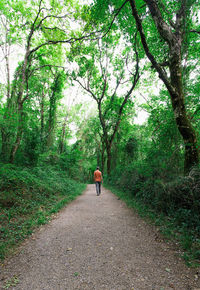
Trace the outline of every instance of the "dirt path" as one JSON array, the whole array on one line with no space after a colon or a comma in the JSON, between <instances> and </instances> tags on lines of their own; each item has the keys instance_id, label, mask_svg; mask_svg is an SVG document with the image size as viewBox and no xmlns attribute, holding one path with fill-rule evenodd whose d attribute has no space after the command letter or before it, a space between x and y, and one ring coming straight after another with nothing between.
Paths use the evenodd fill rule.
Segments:
<instances>
[{"instance_id":1,"label":"dirt path","mask_svg":"<svg viewBox=\"0 0 200 290\"><path fill-rule=\"evenodd\" d=\"M60 290L71 290L75 289L85 290L89 289L106 290L145 290L156 289L160 290L175 289L179 290L196 289L200 288L195 280L195 271L187 268L181 259L175 256L175 251L167 244L161 241L157 236L156 230L150 225L148 225L114 195L104 188L100 196L95 196L94 185L88 185L87 189L84 194L61 211L53 221L39 230L20 248L20 252L8 261L5 266L0 268L1 272L0 290L10 278L15 285L8 289L30 290L45 289Z\"/></svg>"}]
</instances>

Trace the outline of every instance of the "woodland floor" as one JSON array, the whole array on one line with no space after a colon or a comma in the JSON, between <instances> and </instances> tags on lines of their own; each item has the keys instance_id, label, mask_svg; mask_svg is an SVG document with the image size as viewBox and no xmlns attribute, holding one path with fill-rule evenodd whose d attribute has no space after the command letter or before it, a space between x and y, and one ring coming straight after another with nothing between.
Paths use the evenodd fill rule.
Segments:
<instances>
[{"instance_id":1,"label":"woodland floor","mask_svg":"<svg viewBox=\"0 0 200 290\"><path fill-rule=\"evenodd\" d=\"M104 188L100 196L95 196L95 185L88 185L87 190L79 197L65 208L48 224L40 228L27 240L23 244L15 255L0 266L0 289L24 289L28 290L47 289L58 290L56 289L81 290L93 289L102 290L144 290L156 289L160 290L175 289L200 289L200 285L196 275L197 269L187 268L182 259L178 256L176 247L163 241L155 227L146 223L134 211L130 209L112 193ZM10 284L14 285L8 288Z\"/></svg>"}]
</instances>

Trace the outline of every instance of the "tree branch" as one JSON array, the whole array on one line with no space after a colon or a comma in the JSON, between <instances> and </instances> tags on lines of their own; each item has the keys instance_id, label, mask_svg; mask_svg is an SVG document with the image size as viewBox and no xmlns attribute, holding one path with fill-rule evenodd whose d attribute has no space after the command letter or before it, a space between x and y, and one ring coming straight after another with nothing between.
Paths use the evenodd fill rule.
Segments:
<instances>
[{"instance_id":1,"label":"tree branch","mask_svg":"<svg viewBox=\"0 0 200 290\"><path fill-rule=\"evenodd\" d=\"M97 41L97 42L99 50L100 56L99 60L102 76L102 77L105 81L105 73L103 69L102 58L102 51L100 45L100 41L99 43L100 40Z\"/></svg>"},{"instance_id":2,"label":"tree branch","mask_svg":"<svg viewBox=\"0 0 200 290\"><path fill-rule=\"evenodd\" d=\"M186 12L186 0L181 0L181 6L179 10L176 14L176 30L179 31L180 31L181 26L182 24L182 20Z\"/></svg>"},{"instance_id":3,"label":"tree branch","mask_svg":"<svg viewBox=\"0 0 200 290\"><path fill-rule=\"evenodd\" d=\"M124 108L128 100L136 85L139 79L139 60L137 57L136 70L136 71L134 75L134 80L132 86L125 96L123 101L120 107L117 119L117 121L114 127L113 134L111 136L110 143L114 142L113 141L118 128L121 121L121 116Z\"/></svg>"},{"instance_id":4,"label":"tree branch","mask_svg":"<svg viewBox=\"0 0 200 290\"><path fill-rule=\"evenodd\" d=\"M137 9L135 4L135 0L129 0L132 9L132 13L136 21L136 23L138 30L140 34L141 39L143 46L144 49L147 56L158 73L160 78L162 79L170 93L172 93L172 95L175 91L168 78L166 73L163 69L158 63L155 58L151 53L149 47L147 43L146 37L143 30L142 22L138 14ZM148 1L150 0L145 0L146 3L150 2Z\"/></svg>"},{"instance_id":5,"label":"tree branch","mask_svg":"<svg viewBox=\"0 0 200 290\"><path fill-rule=\"evenodd\" d=\"M89 93L90 93L90 94L94 100L98 103L98 99L95 95L90 89L91 88L88 88L81 83L78 79L74 79L74 81L75 81L85 90Z\"/></svg>"},{"instance_id":6,"label":"tree branch","mask_svg":"<svg viewBox=\"0 0 200 290\"><path fill-rule=\"evenodd\" d=\"M200 34L200 31L196 30L191 30L188 32Z\"/></svg>"},{"instance_id":7,"label":"tree branch","mask_svg":"<svg viewBox=\"0 0 200 290\"><path fill-rule=\"evenodd\" d=\"M40 29L39 28L44 21L49 18L53 18L60 19L66 18L67 16L71 14L70 12L70 14L66 14L62 16L52 15L48 15L46 16L42 19L40 21L36 28L36 29Z\"/></svg>"},{"instance_id":8,"label":"tree branch","mask_svg":"<svg viewBox=\"0 0 200 290\"><path fill-rule=\"evenodd\" d=\"M98 30L97 32L93 32L87 35L86 35L79 37L73 37L66 40L50 40L34 48L30 51L30 55L31 54L35 52L39 49L44 46L50 45L54 45L60 43L66 43L71 44L77 42L75 41L80 41L85 39L88 40L90 36L91 36L99 32ZM96 38L94 39L98 39L100 38ZM92 40L94 40L93 38Z\"/></svg>"},{"instance_id":9,"label":"tree branch","mask_svg":"<svg viewBox=\"0 0 200 290\"><path fill-rule=\"evenodd\" d=\"M107 83L106 77L105 76L104 83L102 93L100 98L100 102L102 100L105 94Z\"/></svg>"},{"instance_id":10,"label":"tree branch","mask_svg":"<svg viewBox=\"0 0 200 290\"><path fill-rule=\"evenodd\" d=\"M36 71L46 67L48 67L52 68L53 67L58 68L62 68L64 71L66 68L62 66L53 65L47 64L45 65L44 65L37 67L30 71L29 77Z\"/></svg>"},{"instance_id":11,"label":"tree branch","mask_svg":"<svg viewBox=\"0 0 200 290\"><path fill-rule=\"evenodd\" d=\"M200 106L198 107L197 108L190 118L192 120L193 120L195 115L200 111Z\"/></svg>"},{"instance_id":12,"label":"tree branch","mask_svg":"<svg viewBox=\"0 0 200 290\"><path fill-rule=\"evenodd\" d=\"M156 26L160 34L164 40L166 40L170 45L172 38L173 40L173 34L170 27L164 20L162 16L159 8L157 4L156 0L144 0L147 4L153 19Z\"/></svg>"},{"instance_id":13,"label":"tree branch","mask_svg":"<svg viewBox=\"0 0 200 290\"><path fill-rule=\"evenodd\" d=\"M41 29L50 30L58 30L62 32L67 33L67 31L58 27L54 26L56 27L51 27L41 26Z\"/></svg>"},{"instance_id":14,"label":"tree branch","mask_svg":"<svg viewBox=\"0 0 200 290\"><path fill-rule=\"evenodd\" d=\"M117 9L117 12L114 16L114 17L107 30L103 35L101 38L105 37L107 35L111 28L116 18L119 14L120 12L126 4L127 2L128 4L129 0L126 0L122 5L121 7Z\"/></svg>"}]
</instances>

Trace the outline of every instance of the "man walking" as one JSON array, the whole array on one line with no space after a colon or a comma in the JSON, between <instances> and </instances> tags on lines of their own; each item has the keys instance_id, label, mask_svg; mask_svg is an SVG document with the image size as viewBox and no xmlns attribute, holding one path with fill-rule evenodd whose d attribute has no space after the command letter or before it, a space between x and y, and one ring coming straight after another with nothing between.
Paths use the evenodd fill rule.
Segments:
<instances>
[{"instance_id":1,"label":"man walking","mask_svg":"<svg viewBox=\"0 0 200 290\"><path fill-rule=\"evenodd\" d=\"M101 183L103 180L101 171L99 170L99 166L98 168L97 166L96 171L94 171L94 179L96 186L96 190L97 196L99 196L101 192Z\"/></svg>"}]
</instances>

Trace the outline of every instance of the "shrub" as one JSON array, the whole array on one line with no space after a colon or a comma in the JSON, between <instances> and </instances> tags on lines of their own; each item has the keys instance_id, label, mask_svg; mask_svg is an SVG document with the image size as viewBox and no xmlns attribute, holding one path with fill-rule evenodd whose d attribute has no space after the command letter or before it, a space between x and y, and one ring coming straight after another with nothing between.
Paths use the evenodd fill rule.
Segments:
<instances>
[{"instance_id":1,"label":"shrub","mask_svg":"<svg viewBox=\"0 0 200 290\"><path fill-rule=\"evenodd\" d=\"M139 171L131 166L124 168L117 168L107 180L109 184L126 191L132 194L133 197L141 201L149 206L159 213L163 213L168 216L173 218L175 223L196 232L196 234L200 235L200 194L199 196L200 188L200 169L196 168L193 168L188 176L179 176L167 182L161 179L155 179L155 177L150 175L148 170L143 175L140 167Z\"/></svg>"}]
</instances>

